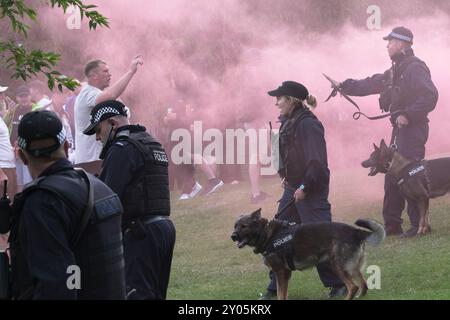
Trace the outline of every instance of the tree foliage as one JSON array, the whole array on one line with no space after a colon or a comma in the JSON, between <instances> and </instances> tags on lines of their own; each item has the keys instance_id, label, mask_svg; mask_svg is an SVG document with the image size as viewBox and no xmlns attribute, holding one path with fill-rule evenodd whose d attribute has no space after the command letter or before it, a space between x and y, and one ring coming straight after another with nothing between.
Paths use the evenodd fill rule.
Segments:
<instances>
[{"instance_id":1,"label":"tree foliage","mask_svg":"<svg viewBox=\"0 0 450 320\"><path fill-rule=\"evenodd\" d=\"M24 0L0 0L0 20L5 20L12 26L12 34L9 35L9 39L0 41L0 60L2 65L13 72L13 78L26 80L36 76L40 73L46 75L48 86L52 90L56 85L60 91L64 87L73 90L78 86L78 82L72 78L65 76L55 69L62 56L58 53L26 48L25 44L14 39L13 36L22 37L26 41L28 34L32 27L30 24L34 22L38 19L36 8L27 5ZM82 20L85 16L89 22L89 30L95 30L97 26L104 27L109 27L108 19L96 10L97 6L84 4L81 0L45 0L44 4L53 8L58 7L65 13L70 6L76 7L80 12Z\"/></svg>"}]
</instances>

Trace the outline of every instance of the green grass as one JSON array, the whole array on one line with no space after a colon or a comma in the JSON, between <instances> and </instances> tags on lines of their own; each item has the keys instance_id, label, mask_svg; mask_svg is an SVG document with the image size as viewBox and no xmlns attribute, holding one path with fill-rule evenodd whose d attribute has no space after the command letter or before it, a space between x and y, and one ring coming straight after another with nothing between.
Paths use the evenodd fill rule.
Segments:
<instances>
[{"instance_id":1,"label":"green grass","mask_svg":"<svg viewBox=\"0 0 450 320\"><path fill-rule=\"evenodd\" d=\"M263 217L272 218L277 206L276 202L282 193L279 178L262 179L262 189L274 196L260 206L250 205L248 182L233 186L227 185L216 194L184 201L178 201L178 194L173 194L173 204L172 217L177 229L177 238L167 299L233 299L238 300L255 299L265 290L268 280L268 268L263 265L261 256L254 254L249 247L239 250L230 238L235 220L240 214L249 213L262 206ZM409 240L390 237L379 247L366 247L366 265L378 265L381 270L381 289L370 290L365 299L450 299L450 280L448 275L450 270L450 218L448 211L450 203L449 195L430 201L432 233L426 236ZM330 196L334 221L352 223L359 217L369 217L382 221L381 213L383 194L383 176L367 177L367 172L361 169L333 172ZM327 290L322 285L314 268L303 272L294 272L289 287L289 298L293 300L298 299L326 299ZM409 228L409 222L405 211L404 216L404 228Z\"/></svg>"}]
</instances>

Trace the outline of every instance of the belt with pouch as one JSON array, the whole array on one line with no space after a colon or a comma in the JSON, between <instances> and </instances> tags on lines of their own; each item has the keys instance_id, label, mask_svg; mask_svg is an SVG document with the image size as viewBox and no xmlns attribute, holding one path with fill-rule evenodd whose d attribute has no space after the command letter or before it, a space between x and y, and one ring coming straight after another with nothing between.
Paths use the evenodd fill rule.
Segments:
<instances>
[{"instance_id":1,"label":"belt with pouch","mask_svg":"<svg viewBox=\"0 0 450 320\"><path fill-rule=\"evenodd\" d=\"M136 218L131 220L130 222L125 225L127 225L123 233L124 237L130 230L137 238L141 238L145 237L145 230L143 227L150 224L160 221L165 220L169 220L169 216L157 215L148 215L150 216L138 217Z\"/></svg>"}]
</instances>

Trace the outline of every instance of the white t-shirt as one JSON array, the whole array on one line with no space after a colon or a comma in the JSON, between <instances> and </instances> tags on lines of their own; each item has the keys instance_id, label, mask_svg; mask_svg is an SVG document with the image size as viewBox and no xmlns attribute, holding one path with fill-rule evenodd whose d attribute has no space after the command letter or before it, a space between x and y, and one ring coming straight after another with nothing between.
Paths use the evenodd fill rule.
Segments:
<instances>
[{"instance_id":1,"label":"white t-shirt","mask_svg":"<svg viewBox=\"0 0 450 320\"><path fill-rule=\"evenodd\" d=\"M89 136L82 133L90 125L90 113L95 104L96 97L103 91L95 87L87 84L81 90L76 99L74 107L75 129L75 164L99 160L99 156L102 148L102 143L96 140L95 135Z\"/></svg>"},{"instance_id":2,"label":"white t-shirt","mask_svg":"<svg viewBox=\"0 0 450 320\"><path fill-rule=\"evenodd\" d=\"M13 148L10 142L10 138L9 131L5 123L1 117L0 118L0 168L15 168L15 158Z\"/></svg>"}]
</instances>

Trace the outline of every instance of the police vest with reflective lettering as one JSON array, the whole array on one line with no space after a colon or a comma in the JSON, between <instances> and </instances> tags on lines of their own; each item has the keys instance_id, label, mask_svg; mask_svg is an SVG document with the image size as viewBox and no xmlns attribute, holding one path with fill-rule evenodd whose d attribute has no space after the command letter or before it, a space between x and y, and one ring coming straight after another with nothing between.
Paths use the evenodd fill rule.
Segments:
<instances>
[{"instance_id":1,"label":"police vest with reflective lettering","mask_svg":"<svg viewBox=\"0 0 450 320\"><path fill-rule=\"evenodd\" d=\"M124 192L122 199L122 204L124 208L124 221L139 217L151 215L161 215L170 216L170 197L168 171L169 160L164 148L154 138L144 131L130 132L130 136L121 136L120 138L134 145L140 152L144 159L144 165L134 176L129 186Z\"/></svg>"}]
</instances>

